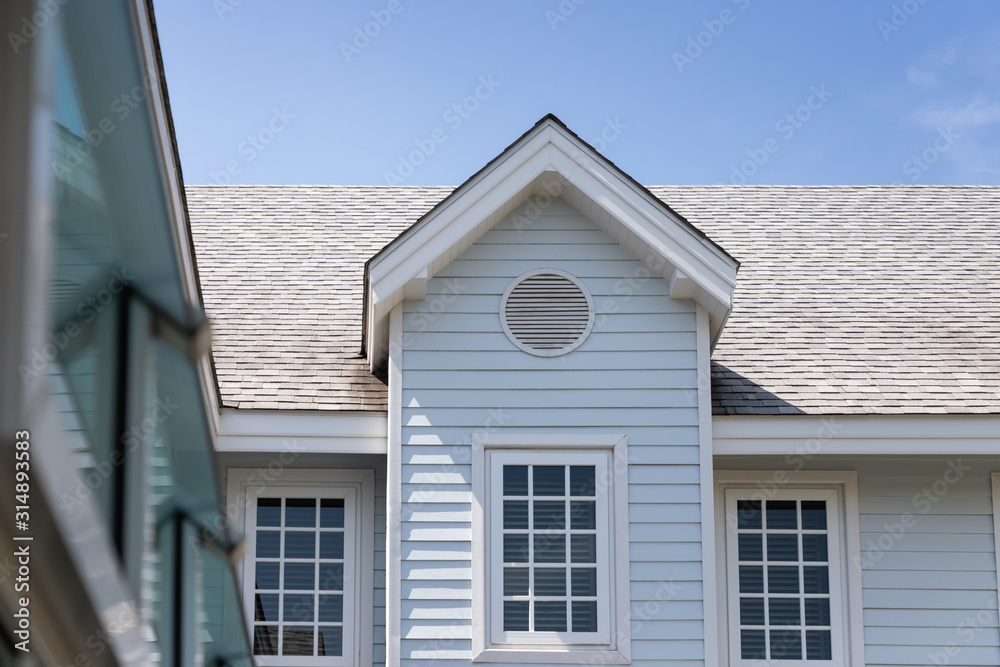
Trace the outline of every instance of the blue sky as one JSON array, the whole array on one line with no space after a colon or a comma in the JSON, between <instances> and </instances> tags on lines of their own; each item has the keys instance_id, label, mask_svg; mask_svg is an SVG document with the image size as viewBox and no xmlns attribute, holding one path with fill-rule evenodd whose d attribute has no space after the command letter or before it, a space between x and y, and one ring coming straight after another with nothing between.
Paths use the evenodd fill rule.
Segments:
<instances>
[{"instance_id":1,"label":"blue sky","mask_svg":"<svg viewBox=\"0 0 1000 667\"><path fill-rule=\"evenodd\" d=\"M553 113L641 183L859 184L882 183L1000 184L1000 4L994 0L847 0L832 2L742 0L615 2L608 0L506 0L502 2L447 2L432 0L157 0L155 7L184 175L186 183L458 185L547 113Z\"/></svg>"}]
</instances>

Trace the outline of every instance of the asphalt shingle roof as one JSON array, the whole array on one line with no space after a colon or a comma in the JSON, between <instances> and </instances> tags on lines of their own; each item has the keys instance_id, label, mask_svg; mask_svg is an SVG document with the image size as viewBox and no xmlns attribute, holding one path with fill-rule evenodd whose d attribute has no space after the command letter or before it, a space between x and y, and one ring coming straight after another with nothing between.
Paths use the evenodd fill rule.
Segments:
<instances>
[{"instance_id":1,"label":"asphalt shingle roof","mask_svg":"<svg viewBox=\"0 0 1000 667\"><path fill-rule=\"evenodd\" d=\"M717 414L1000 413L1000 186L650 186L651 191L741 261L733 312L713 354L713 411ZM452 187L387 186L188 186L187 197L205 304L214 326L213 353L224 407L269 409L385 410L386 385L368 373L360 352L363 265L365 261L452 191Z\"/></svg>"}]
</instances>

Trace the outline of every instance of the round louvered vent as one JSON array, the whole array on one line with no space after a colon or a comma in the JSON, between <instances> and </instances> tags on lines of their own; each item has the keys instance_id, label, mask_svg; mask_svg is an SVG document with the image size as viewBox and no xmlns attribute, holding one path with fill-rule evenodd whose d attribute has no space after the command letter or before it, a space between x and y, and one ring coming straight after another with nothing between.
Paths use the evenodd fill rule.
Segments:
<instances>
[{"instance_id":1,"label":"round louvered vent","mask_svg":"<svg viewBox=\"0 0 1000 667\"><path fill-rule=\"evenodd\" d=\"M592 299L582 283L572 275L558 269L541 269L526 273L515 280L506 291L502 298L500 318L505 333L518 348L533 355L549 357L569 353L583 343L593 327L594 311Z\"/></svg>"}]
</instances>

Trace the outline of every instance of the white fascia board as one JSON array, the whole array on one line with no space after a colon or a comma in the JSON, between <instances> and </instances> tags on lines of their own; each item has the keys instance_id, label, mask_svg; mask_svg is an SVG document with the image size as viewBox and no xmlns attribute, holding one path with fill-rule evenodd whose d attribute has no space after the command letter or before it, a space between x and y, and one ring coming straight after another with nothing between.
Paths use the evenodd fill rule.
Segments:
<instances>
[{"instance_id":1,"label":"white fascia board","mask_svg":"<svg viewBox=\"0 0 1000 667\"><path fill-rule=\"evenodd\" d=\"M813 456L840 455L1000 455L1000 415L784 415L780 416L714 416L713 421L713 452L715 456L799 456L806 454Z\"/></svg>"},{"instance_id":2,"label":"white fascia board","mask_svg":"<svg viewBox=\"0 0 1000 667\"><path fill-rule=\"evenodd\" d=\"M387 450L387 416L385 412L335 412L239 410L225 408L219 418L219 429L216 439L216 449L221 452L280 452L287 451L320 453L385 454Z\"/></svg>"}]
</instances>

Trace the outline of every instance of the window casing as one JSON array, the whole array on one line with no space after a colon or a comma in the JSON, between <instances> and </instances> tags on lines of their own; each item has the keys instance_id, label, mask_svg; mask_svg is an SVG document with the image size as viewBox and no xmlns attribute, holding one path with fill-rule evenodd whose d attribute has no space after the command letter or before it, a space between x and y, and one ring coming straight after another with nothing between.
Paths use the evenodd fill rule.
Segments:
<instances>
[{"instance_id":1,"label":"window casing","mask_svg":"<svg viewBox=\"0 0 1000 667\"><path fill-rule=\"evenodd\" d=\"M604 446L574 446L570 438L556 446L546 446L545 437L509 436L505 447L492 435L490 446L479 443L475 466L482 465L480 485L485 507L481 514L474 513L474 534L482 534L485 553L474 576L474 655L477 662L514 660L548 662L577 662L597 659L613 665L628 662L628 583L626 444L621 436L595 439ZM511 447L526 437L536 446Z\"/></svg>"},{"instance_id":2,"label":"window casing","mask_svg":"<svg viewBox=\"0 0 1000 667\"><path fill-rule=\"evenodd\" d=\"M370 657L372 605L372 475L371 471L285 471L280 480L242 490L247 551L243 564L242 590L257 666L304 667L345 667L363 664Z\"/></svg>"},{"instance_id":3,"label":"window casing","mask_svg":"<svg viewBox=\"0 0 1000 667\"><path fill-rule=\"evenodd\" d=\"M830 473L834 481L823 483L823 473L800 473L798 483L788 481L791 476L786 473L784 485L758 483L774 479L772 474L716 472L720 485L720 579L725 583L721 598L723 637L728 636L728 666L749 667L764 664L829 667L855 664L863 647L861 640L860 578L848 567L849 555L858 551L856 485L854 473ZM755 483L743 483L753 477Z\"/></svg>"}]
</instances>

